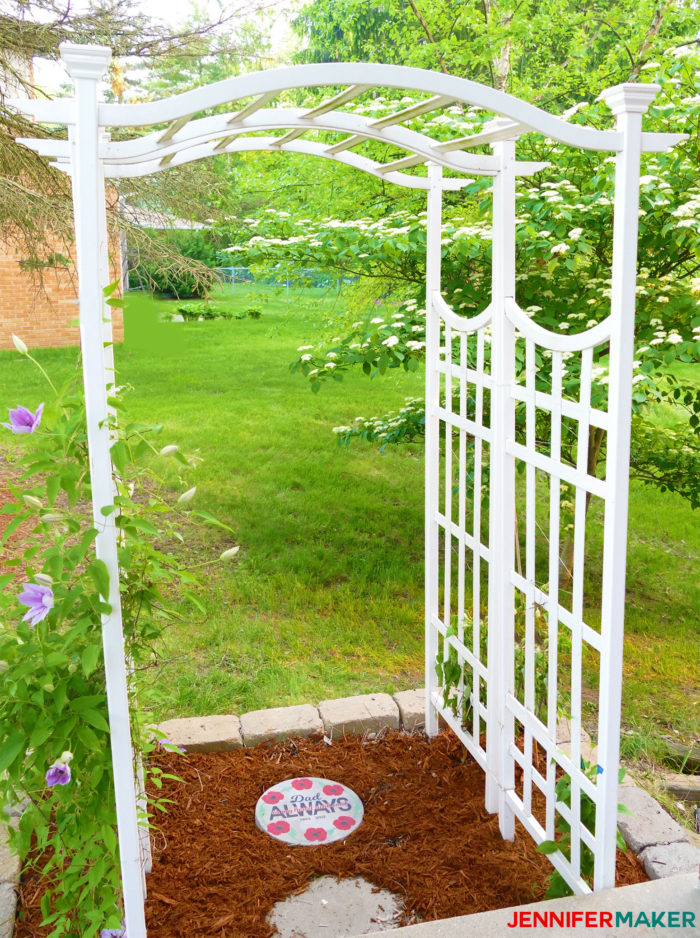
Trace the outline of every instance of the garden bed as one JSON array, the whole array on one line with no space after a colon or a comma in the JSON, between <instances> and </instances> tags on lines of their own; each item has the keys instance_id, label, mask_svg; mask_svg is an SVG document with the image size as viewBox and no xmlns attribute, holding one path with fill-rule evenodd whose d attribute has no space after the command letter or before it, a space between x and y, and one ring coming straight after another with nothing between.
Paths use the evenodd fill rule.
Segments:
<instances>
[{"instance_id":1,"label":"garden bed","mask_svg":"<svg viewBox=\"0 0 700 938\"><path fill-rule=\"evenodd\" d=\"M497 818L484 811L484 773L449 731L430 742L420 736L391 731L376 738L346 737L329 745L321 741L302 740L204 755L164 754L157 760L164 770L179 775L185 783L165 781L162 795L173 800L167 815L156 817L152 874L148 876L147 922L149 938L266 938L273 933L265 918L277 901L300 892L317 876L362 876L378 887L384 887L403 899L406 921L438 919L537 901L543 897L551 865L521 828L513 843L501 840ZM365 803L365 819L359 829L342 842L326 846L290 847L269 837L255 826L254 809L261 792L279 781L296 776L315 776L334 779L352 788ZM24 876L21 889L22 920L17 923L15 938L43 938L50 930L40 928L39 892L35 876ZM618 852L618 886L647 880L635 856Z\"/></svg>"}]
</instances>

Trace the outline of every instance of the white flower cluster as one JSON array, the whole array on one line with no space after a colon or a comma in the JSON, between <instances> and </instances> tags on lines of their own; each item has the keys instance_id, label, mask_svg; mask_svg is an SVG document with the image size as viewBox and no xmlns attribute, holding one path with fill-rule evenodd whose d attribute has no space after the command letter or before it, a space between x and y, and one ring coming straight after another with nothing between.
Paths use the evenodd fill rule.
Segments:
<instances>
[{"instance_id":1,"label":"white flower cluster","mask_svg":"<svg viewBox=\"0 0 700 938\"><path fill-rule=\"evenodd\" d=\"M681 205L671 213L674 217L680 219L676 227L684 227L688 228L693 227L700 226L700 196L696 196Z\"/></svg>"}]
</instances>

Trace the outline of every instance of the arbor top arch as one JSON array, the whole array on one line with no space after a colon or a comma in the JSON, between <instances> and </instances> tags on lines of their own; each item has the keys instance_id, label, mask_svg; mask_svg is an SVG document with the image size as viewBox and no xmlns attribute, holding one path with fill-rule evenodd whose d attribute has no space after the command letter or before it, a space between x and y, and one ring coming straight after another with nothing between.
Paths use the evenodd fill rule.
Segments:
<instances>
[{"instance_id":1,"label":"arbor top arch","mask_svg":"<svg viewBox=\"0 0 700 938\"><path fill-rule=\"evenodd\" d=\"M571 124L513 96L466 79L411 67L364 63L329 63L288 67L241 75L157 101L128 104L97 104L97 122L101 129L138 129L168 122L169 126L115 142L106 131L102 135L99 155L108 178L141 176L214 155L246 151L297 152L335 160L395 184L411 188L428 188L428 178L405 171L432 162L461 175L496 176L499 162L494 155L470 152L475 148L534 131L573 147L617 153L623 146L623 133ZM496 115L480 132L441 140L404 126L418 116L434 115L453 105L475 106ZM362 95L384 88L422 94L428 97L378 118L342 109ZM60 52L75 78L99 79L110 61L111 52L107 47L63 44ZM38 122L75 126L78 119L75 99L7 102ZM608 89L601 96L616 114L624 97L627 109L636 97L639 112L645 111L658 86L627 84ZM21 138L27 146L52 159L58 169L71 172L71 144L66 140ZM306 109L275 106L276 99L287 90L334 88L322 102ZM383 163L355 152L366 141L379 141L407 154ZM642 133L642 152L660 152L684 139L680 134ZM516 175L529 175L545 167L546 163L516 161ZM302 138L317 130L339 135L337 142L320 142ZM465 178L443 177L442 189L460 189L466 184ZM229 103L234 107L225 113L208 113Z\"/></svg>"}]
</instances>

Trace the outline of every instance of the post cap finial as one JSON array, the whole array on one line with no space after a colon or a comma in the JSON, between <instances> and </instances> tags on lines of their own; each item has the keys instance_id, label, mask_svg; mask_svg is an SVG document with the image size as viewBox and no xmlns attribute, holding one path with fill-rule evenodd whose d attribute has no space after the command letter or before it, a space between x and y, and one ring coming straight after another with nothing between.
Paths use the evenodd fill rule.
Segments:
<instances>
[{"instance_id":1,"label":"post cap finial","mask_svg":"<svg viewBox=\"0 0 700 938\"><path fill-rule=\"evenodd\" d=\"M600 94L598 99L604 101L616 116L622 113L645 113L656 95L660 89L658 84L626 82L612 87L605 90Z\"/></svg>"},{"instance_id":2,"label":"post cap finial","mask_svg":"<svg viewBox=\"0 0 700 938\"><path fill-rule=\"evenodd\" d=\"M90 78L98 80L104 75L111 59L112 53L109 47L97 45L62 42L59 47L61 58L66 65L72 78Z\"/></svg>"}]
</instances>

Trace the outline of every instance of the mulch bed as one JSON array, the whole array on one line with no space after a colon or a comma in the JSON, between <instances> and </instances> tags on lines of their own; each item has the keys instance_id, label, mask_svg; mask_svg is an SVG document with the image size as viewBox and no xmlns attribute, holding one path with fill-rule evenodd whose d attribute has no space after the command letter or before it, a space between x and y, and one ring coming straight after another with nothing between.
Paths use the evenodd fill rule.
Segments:
<instances>
[{"instance_id":1,"label":"mulch bed","mask_svg":"<svg viewBox=\"0 0 700 938\"><path fill-rule=\"evenodd\" d=\"M551 866L520 827L513 843L501 840L497 818L484 811L484 774L449 731L431 741L393 731L373 740L350 736L327 745L320 741L299 740L211 755L161 755L157 761L163 769L184 779L184 784L166 781L161 794L172 801L167 814L156 817L153 872L148 878L147 922L149 938L267 938L274 933L265 920L275 902L305 889L312 878L323 875L342 877L362 876L378 887L386 888L403 898L407 921L439 919L541 900ZM352 788L365 803L365 822L344 841L326 846L292 847L276 841L256 828L253 809L264 789L296 775L330 778ZM36 883L25 878L22 891L25 920L17 927L16 938L40 938L50 930L41 928ZM618 852L618 886L647 880L634 854Z\"/></svg>"}]
</instances>

